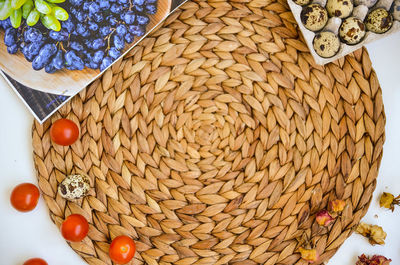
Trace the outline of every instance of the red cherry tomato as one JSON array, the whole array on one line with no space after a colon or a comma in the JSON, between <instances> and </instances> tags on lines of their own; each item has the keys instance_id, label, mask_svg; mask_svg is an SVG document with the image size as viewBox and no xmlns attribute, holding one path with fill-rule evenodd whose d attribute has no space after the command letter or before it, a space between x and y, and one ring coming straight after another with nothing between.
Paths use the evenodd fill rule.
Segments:
<instances>
[{"instance_id":1,"label":"red cherry tomato","mask_svg":"<svg viewBox=\"0 0 400 265\"><path fill-rule=\"evenodd\" d=\"M110 246L109 253L109 255L112 261L118 264L125 264L132 260L135 254L136 248L135 242L129 237L127 236L117 236L112 242Z\"/></svg>"},{"instance_id":2,"label":"red cherry tomato","mask_svg":"<svg viewBox=\"0 0 400 265\"><path fill-rule=\"evenodd\" d=\"M23 263L23 265L48 265L48 263L44 260L40 258L32 258L28 260Z\"/></svg>"},{"instance_id":3,"label":"red cherry tomato","mask_svg":"<svg viewBox=\"0 0 400 265\"><path fill-rule=\"evenodd\" d=\"M27 212L32 210L36 207L40 195L39 190L36 186L30 183L23 183L18 185L13 189L13 190L10 197L10 201L13 207L17 210L23 212Z\"/></svg>"},{"instance_id":4,"label":"red cherry tomato","mask_svg":"<svg viewBox=\"0 0 400 265\"><path fill-rule=\"evenodd\" d=\"M82 215L78 214L72 214L65 219L61 226L61 232L63 237L67 240L73 242L79 242L83 240L87 235L89 230L89 226L87 221Z\"/></svg>"},{"instance_id":5,"label":"red cherry tomato","mask_svg":"<svg viewBox=\"0 0 400 265\"><path fill-rule=\"evenodd\" d=\"M79 136L79 129L77 125L72 121L68 119L62 119L58 120L54 122L50 129L50 135L53 142L59 145L66 146L72 145L78 138Z\"/></svg>"}]
</instances>

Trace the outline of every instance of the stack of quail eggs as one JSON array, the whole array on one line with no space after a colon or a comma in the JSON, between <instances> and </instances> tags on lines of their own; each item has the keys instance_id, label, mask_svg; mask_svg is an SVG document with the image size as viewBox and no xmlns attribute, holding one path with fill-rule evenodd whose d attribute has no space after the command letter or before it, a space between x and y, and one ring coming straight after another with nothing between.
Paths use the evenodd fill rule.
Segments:
<instances>
[{"instance_id":1,"label":"stack of quail eggs","mask_svg":"<svg viewBox=\"0 0 400 265\"><path fill-rule=\"evenodd\" d=\"M359 48L364 44L384 36L400 29L400 0L296 0L287 0L295 17L299 24L308 45L314 50L312 53L318 63L323 64L343 56Z\"/></svg>"}]
</instances>

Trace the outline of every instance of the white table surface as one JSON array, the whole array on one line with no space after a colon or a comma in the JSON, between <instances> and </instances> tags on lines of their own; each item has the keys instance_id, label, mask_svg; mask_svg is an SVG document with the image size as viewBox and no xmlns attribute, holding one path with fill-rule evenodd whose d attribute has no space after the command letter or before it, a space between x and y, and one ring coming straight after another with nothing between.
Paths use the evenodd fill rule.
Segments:
<instances>
[{"instance_id":1,"label":"white table surface","mask_svg":"<svg viewBox=\"0 0 400 265\"><path fill-rule=\"evenodd\" d=\"M20 265L27 259L31 257L42 257L51 265L78 265L85 264L80 258L66 243L56 227L49 218L44 201L40 199L38 207L30 213L20 213L14 210L8 201L12 188L22 182L31 182L36 184L33 166L31 139L32 116L19 99L1 78L0 83L0 181L0 227L1 231L0 242L0 265ZM370 254L381 254L391 258L393 265L400 265L400 229L398 228L400 220L400 207L393 213L380 208L378 204L379 196L384 190L400 195L400 32L385 39L374 42L368 46L369 53L383 90L383 97L387 119L386 128L386 139L381 167L379 172L378 183L370 208L363 221L381 225L388 234L385 246L370 246L366 239L354 234L349 238L330 261L328 265L354 265L358 255L363 253Z\"/></svg>"}]
</instances>

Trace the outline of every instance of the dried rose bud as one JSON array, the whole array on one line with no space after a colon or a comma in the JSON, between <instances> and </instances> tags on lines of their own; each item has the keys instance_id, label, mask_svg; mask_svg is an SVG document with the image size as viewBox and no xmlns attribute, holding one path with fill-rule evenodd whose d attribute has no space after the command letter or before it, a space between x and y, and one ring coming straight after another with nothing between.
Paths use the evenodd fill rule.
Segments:
<instances>
[{"instance_id":1,"label":"dried rose bud","mask_svg":"<svg viewBox=\"0 0 400 265\"><path fill-rule=\"evenodd\" d=\"M380 226L376 225L371 225L364 223L360 223L356 229L356 232L368 238L370 243L370 244L374 245L377 244L381 245L385 244L384 240L385 240L387 235Z\"/></svg>"},{"instance_id":2,"label":"dried rose bud","mask_svg":"<svg viewBox=\"0 0 400 265\"><path fill-rule=\"evenodd\" d=\"M371 257L372 262L374 262L378 265L389 265L392 260L380 255L373 255L372 259Z\"/></svg>"},{"instance_id":3,"label":"dried rose bud","mask_svg":"<svg viewBox=\"0 0 400 265\"><path fill-rule=\"evenodd\" d=\"M317 249L306 249L302 247L301 247L297 250L300 252L302 259L303 259L310 263L316 262L318 260L319 256L316 250Z\"/></svg>"},{"instance_id":4,"label":"dried rose bud","mask_svg":"<svg viewBox=\"0 0 400 265\"><path fill-rule=\"evenodd\" d=\"M337 200L330 201L329 204L329 210L333 212L341 212L343 211L346 204L347 203L343 200L335 199Z\"/></svg>"},{"instance_id":5,"label":"dried rose bud","mask_svg":"<svg viewBox=\"0 0 400 265\"><path fill-rule=\"evenodd\" d=\"M384 193L381 195L380 202L380 207L385 207L383 208L391 209L393 212L394 210L394 206L396 205L400 205L400 194L399 196L395 198L393 194L389 193Z\"/></svg>"},{"instance_id":6,"label":"dried rose bud","mask_svg":"<svg viewBox=\"0 0 400 265\"><path fill-rule=\"evenodd\" d=\"M334 221L334 219L329 213L327 210L322 210L317 214L316 219L317 223L322 226L327 226Z\"/></svg>"},{"instance_id":7,"label":"dried rose bud","mask_svg":"<svg viewBox=\"0 0 400 265\"><path fill-rule=\"evenodd\" d=\"M380 202L380 207L389 208L387 209L392 209L392 204L394 199L394 195L393 195L389 193L384 193L381 195Z\"/></svg>"},{"instance_id":8,"label":"dried rose bud","mask_svg":"<svg viewBox=\"0 0 400 265\"><path fill-rule=\"evenodd\" d=\"M387 259L386 257L378 255L374 255L370 258L369 258L364 254L362 254L362 255L358 257L358 261L357 261L356 265L389 265L392 260L391 259Z\"/></svg>"}]
</instances>

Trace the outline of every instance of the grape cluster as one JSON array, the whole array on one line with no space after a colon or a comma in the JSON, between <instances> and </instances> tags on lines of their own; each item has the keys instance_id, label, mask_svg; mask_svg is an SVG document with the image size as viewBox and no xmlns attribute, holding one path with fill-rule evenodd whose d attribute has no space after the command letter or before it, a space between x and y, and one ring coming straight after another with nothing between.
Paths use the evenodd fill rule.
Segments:
<instances>
[{"instance_id":1,"label":"grape cluster","mask_svg":"<svg viewBox=\"0 0 400 265\"><path fill-rule=\"evenodd\" d=\"M65 2L65 0L2 0L0 3L0 20L4 20L10 17L11 25L15 28L19 28L22 22L22 19L25 19L27 25L32 26L36 24L40 19L43 25L49 29L59 31L61 27L60 21L64 21L68 19L69 15L63 8L57 5L57 3Z\"/></svg>"},{"instance_id":2,"label":"grape cluster","mask_svg":"<svg viewBox=\"0 0 400 265\"><path fill-rule=\"evenodd\" d=\"M79 0L71 0L61 5L70 15L69 19L61 22L61 27L60 31L49 30L39 23L33 26L29 26L24 23L17 29L13 28L9 19L0 21L0 27L5 30L4 39L8 52L14 54L20 50L28 61L32 63L32 68L37 71L44 68L47 73L53 73L64 68L71 70L81 70L86 67L103 71L114 61L120 57L126 43L131 44L136 36L143 36L150 21L149 15L157 13L157 0L93 0L89 1Z\"/></svg>"}]
</instances>

